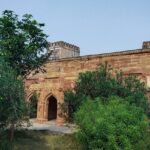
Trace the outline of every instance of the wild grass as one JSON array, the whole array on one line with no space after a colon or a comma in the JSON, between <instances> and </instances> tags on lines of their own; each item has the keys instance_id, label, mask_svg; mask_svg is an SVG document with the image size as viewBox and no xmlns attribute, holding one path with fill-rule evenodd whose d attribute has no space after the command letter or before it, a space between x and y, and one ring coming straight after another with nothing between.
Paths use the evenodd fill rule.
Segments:
<instances>
[{"instance_id":1,"label":"wild grass","mask_svg":"<svg viewBox=\"0 0 150 150\"><path fill-rule=\"evenodd\" d=\"M76 140L74 136L74 135L56 134L47 132L39 131L21 131L16 133L14 148L14 150L83 150L81 146Z\"/></svg>"},{"instance_id":2,"label":"wild grass","mask_svg":"<svg viewBox=\"0 0 150 150\"><path fill-rule=\"evenodd\" d=\"M84 150L84 149L76 140L74 135L62 134L51 133L47 131L31 131L24 130L20 131L17 131L15 135L15 139L13 145L10 144L12 143L2 143L7 147L3 149L2 148L0 143L0 150L4 150L8 150L8 147L13 147L10 149L15 150ZM150 133L148 132L146 136L142 138L144 139L143 142L137 144L133 149L134 150L150 150Z\"/></svg>"}]
</instances>

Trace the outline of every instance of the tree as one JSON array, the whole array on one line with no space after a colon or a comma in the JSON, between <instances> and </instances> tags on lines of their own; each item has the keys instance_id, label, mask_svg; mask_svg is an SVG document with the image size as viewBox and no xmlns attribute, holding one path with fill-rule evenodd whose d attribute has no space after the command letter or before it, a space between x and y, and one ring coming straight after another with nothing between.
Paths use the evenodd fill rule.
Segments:
<instances>
[{"instance_id":1,"label":"tree","mask_svg":"<svg viewBox=\"0 0 150 150\"><path fill-rule=\"evenodd\" d=\"M1 135L4 130L9 129L10 131L10 139L12 142L14 135L14 131L15 127L22 125L22 122L27 120L26 119L25 116L29 115L28 114L28 106L26 101L25 100L25 96L24 85L22 80L18 78L16 73L13 69L13 68L8 65L1 57L0 60L0 87L1 85L0 92L0 141L2 137L2 135Z\"/></svg>"},{"instance_id":2,"label":"tree","mask_svg":"<svg viewBox=\"0 0 150 150\"><path fill-rule=\"evenodd\" d=\"M122 72L121 71L115 72L112 70L111 65L110 67L107 63L105 64L101 64L99 68L97 70L93 71L89 71L82 73L80 73L74 89L74 92L70 91L66 91L65 94L65 101L68 105L69 119L72 120L74 112L76 112L79 108L81 104L85 102L85 97L89 96L91 99L95 99L97 97L101 97L101 100L106 101L108 100L108 97L113 96L118 96L122 98L123 98L123 100L127 101L132 105L136 105L137 107L141 107L147 114L149 110L148 106L149 104L146 95L146 88L144 83L139 80L136 76L124 76Z\"/></svg>"},{"instance_id":3,"label":"tree","mask_svg":"<svg viewBox=\"0 0 150 150\"><path fill-rule=\"evenodd\" d=\"M42 29L40 28L44 25L39 23L31 17L33 16L29 14L27 14L23 15L22 19L19 19L18 17L13 11L5 10L2 15L0 19L0 56L3 56L10 66L15 69L18 76L20 75L21 76L25 78L27 75L31 73L32 70L37 71L41 70L44 71L42 67L41 66L45 63L48 58L50 54L51 53L44 53L44 52L48 46L48 43L46 39L47 35L43 33Z\"/></svg>"},{"instance_id":4,"label":"tree","mask_svg":"<svg viewBox=\"0 0 150 150\"><path fill-rule=\"evenodd\" d=\"M105 150L133 150L135 146L140 145L141 142L144 142L145 138L144 137L146 136L148 128L148 121L146 116L141 108L131 105L126 101L118 97L109 97L107 101L107 103L103 103L101 99L97 97L94 101L90 99L92 98L87 98L85 103L82 104L79 110L75 114L75 119L77 124L79 128L77 135L77 140L85 146L85 149L94 150L102 149Z\"/></svg>"}]
</instances>

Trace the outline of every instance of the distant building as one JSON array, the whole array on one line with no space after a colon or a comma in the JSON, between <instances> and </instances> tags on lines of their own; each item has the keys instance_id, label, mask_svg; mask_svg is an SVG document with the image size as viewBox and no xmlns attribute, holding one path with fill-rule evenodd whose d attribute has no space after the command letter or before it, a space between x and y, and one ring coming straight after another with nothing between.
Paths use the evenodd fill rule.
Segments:
<instances>
[{"instance_id":1,"label":"distant building","mask_svg":"<svg viewBox=\"0 0 150 150\"><path fill-rule=\"evenodd\" d=\"M50 58L50 60L53 60L65 58L76 57L80 56L80 48L77 46L67 43L63 41L59 41L57 42L49 43L49 45L48 49L51 53L52 51L52 54Z\"/></svg>"},{"instance_id":2,"label":"distant building","mask_svg":"<svg viewBox=\"0 0 150 150\"><path fill-rule=\"evenodd\" d=\"M150 41L144 41L143 44L142 49L146 49L150 48Z\"/></svg>"},{"instance_id":3,"label":"distant building","mask_svg":"<svg viewBox=\"0 0 150 150\"><path fill-rule=\"evenodd\" d=\"M36 120L41 123L43 123L53 119L56 119L57 124L61 124L65 121L64 118L62 107L60 107L63 102L64 104L64 91L69 90L73 90L75 86L75 82L81 72L92 71L97 68L99 64L106 62L111 65L114 70L122 70L125 75L135 75L142 81L146 83L147 89L147 96L150 101L150 41L144 42L143 41L143 45L141 49L130 50L118 52L107 53L103 54L80 56L80 50L77 46L61 41L59 42L49 43L49 49L52 53L50 59L45 65L46 73L40 72L34 75L31 74L26 81L27 97L27 101L31 101L34 92L38 93L38 97L37 106L35 109L37 109L37 113Z\"/></svg>"}]
</instances>

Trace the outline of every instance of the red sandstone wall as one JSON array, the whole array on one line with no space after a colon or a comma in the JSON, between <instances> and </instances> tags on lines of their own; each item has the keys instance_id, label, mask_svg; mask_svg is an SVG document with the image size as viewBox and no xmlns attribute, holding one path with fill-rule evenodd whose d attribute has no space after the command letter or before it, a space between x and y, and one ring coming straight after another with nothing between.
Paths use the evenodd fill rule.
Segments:
<instances>
[{"instance_id":1,"label":"red sandstone wall","mask_svg":"<svg viewBox=\"0 0 150 150\"><path fill-rule=\"evenodd\" d=\"M58 102L58 103L62 103L64 99L63 94L63 93L66 89L70 89L74 87L74 83L78 76L79 72L84 72L89 70L93 70L97 68L99 64L103 63L107 61L113 68L114 69L118 70L122 70L125 74L135 74L139 76L145 81L148 87L150 87L150 49L145 49L147 50L139 50L131 52L119 53L114 53L106 55L102 55L88 56L81 57L68 59L53 61L50 62L45 65L46 71L46 73L42 73L36 74L36 75L29 78L26 82L27 87L28 95L32 95L32 92L35 90L39 92L40 94L38 106L38 117L41 122L46 119L47 115L46 117L47 111L46 113L47 106L46 99L49 95L53 95L57 98Z\"/></svg>"}]
</instances>

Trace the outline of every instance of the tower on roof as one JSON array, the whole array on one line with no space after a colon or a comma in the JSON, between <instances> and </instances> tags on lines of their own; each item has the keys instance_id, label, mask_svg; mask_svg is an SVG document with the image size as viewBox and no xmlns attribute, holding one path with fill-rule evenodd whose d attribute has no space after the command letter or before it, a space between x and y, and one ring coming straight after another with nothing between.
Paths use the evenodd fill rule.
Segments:
<instances>
[{"instance_id":1,"label":"tower on roof","mask_svg":"<svg viewBox=\"0 0 150 150\"><path fill-rule=\"evenodd\" d=\"M52 55L50 57L51 60L53 60L65 58L76 57L80 56L80 48L77 46L67 43L63 41L59 41L57 42L49 43L49 47L48 50L52 52Z\"/></svg>"},{"instance_id":2,"label":"tower on roof","mask_svg":"<svg viewBox=\"0 0 150 150\"><path fill-rule=\"evenodd\" d=\"M144 41L143 44L142 49L149 49L150 47L150 41Z\"/></svg>"}]
</instances>

